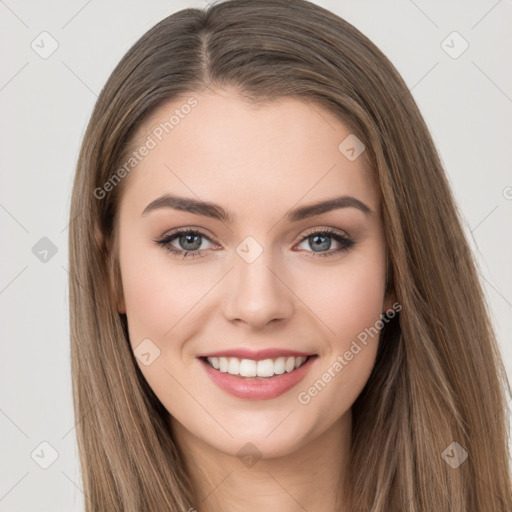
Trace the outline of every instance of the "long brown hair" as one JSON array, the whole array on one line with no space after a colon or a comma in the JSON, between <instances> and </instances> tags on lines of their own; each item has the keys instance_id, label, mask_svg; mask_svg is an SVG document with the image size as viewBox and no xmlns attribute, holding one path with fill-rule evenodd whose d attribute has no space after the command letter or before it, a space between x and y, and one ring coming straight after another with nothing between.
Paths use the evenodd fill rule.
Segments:
<instances>
[{"instance_id":1,"label":"long brown hair","mask_svg":"<svg viewBox=\"0 0 512 512\"><path fill-rule=\"evenodd\" d=\"M389 284L403 310L383 329L374 370L354 406L350 489L355 512L511 511L512 505L508 444L506 391L510 388L490 321L475 266L445 174L432 139L407 86L389 60L356 28L327 10L304 0L231 0L202 9L185 9L165 18L141 37L119 62L100 94L83 140L73 188L69 242L72 373L77 434L87 511L187 511L200 506L182 456L167 427L168 414L141 374L129 345L126 317L117 310L120 281L116 245L118 205L127 178L113 184L113 176L127 158L139 124L164 103L201 91L210 85L236 87L249 102L268 103L279 97L294 97L329 109L362 140L381 190L383 219L389 254L390 272ZM467 453L467 459L456 468L447 459Z\"/></svg>"}]
</instances>

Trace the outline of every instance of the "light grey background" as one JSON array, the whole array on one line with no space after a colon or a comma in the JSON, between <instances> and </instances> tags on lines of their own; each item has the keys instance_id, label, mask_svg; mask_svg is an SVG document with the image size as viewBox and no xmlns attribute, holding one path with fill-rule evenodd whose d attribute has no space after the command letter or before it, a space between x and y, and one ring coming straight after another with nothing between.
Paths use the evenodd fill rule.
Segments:
<instances>
[{"instance_id":1,"label":"light grey background","mask_svg":"<svg viewBox=\"0 0 512 512\"><path fill-rule=\"evenodd\" d=\"M0 361L0 430L1 448L0 511L82 511L84 498L81 490L72 407L69 360L67 229L72 180L80 142L97 95L119 59L144 32L169 14L186 7L204 7L205 1L28 1L0 0L0 32L2 55L0 83L2 187L0 197L0 221L2 225L2 263L0 273L1 336L2 354ZM512 207L511 142L512 109L511 26L512 5L510 0L450 1L373 0L327 1L316 2L344 17L377 44L398 68L417 101L436 142L464 218L481 270L480 274L509 374L512 367L512 350L509 334L512 330ZM50 48L51 39L39 35L46 30L59 45L55 52L45 60L31 48L32 41L41 52ZM57 248L56 254L44 254L46 236ZM465 42L452 32L457 31L470 47L456 59ZM39 465L52 462L53 448L59 457L45 470Z\"/></svg>"}]
</instances>

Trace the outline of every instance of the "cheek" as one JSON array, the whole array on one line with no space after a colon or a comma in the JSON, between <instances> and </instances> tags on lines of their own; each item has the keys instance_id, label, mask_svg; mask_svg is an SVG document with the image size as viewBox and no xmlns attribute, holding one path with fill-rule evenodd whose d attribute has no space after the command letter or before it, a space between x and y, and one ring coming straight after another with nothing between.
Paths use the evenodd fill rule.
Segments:
<instances>
[{"instance_id":1,"label":"cheek","mask_svg":"<svg viewBox=\"0 0 512 512\"><path fill-rule=\"evenodd\" d=\"M166 405L183 403L182 388L193 389L194 382L182 365L182 349L187 339L191 337L200 324L197 320L197 312L201 305L201 300L214 285L210 270L206 269L187 270L170 260L171 256L162 249L148 250L143 241L124 239L125 245L120 243L120 264L130 343L140 370L155 393ZM150 360L146 365L143 355L150 352ZM175 385L174 374L181 385Z\"/></svg>"},{"instance_id":2,"label":"cheek","mask_svg":"<svg viewBox=\"0 0 512 512\"><path fill-rule=\"evenodd\" d=\"M300 285L301 294L305 302L325 327L325 331L331 350L336 351L342 350L366 328L374 325L384 310L385 264L385 253L382 245L372 243L372 246L346 257L338 266L324 267L320 266L310 272L310 278Z\"/></svg>"},{"instance_id":3,"label":"cheek","mask_svg":"<svg viewBox=\"0 0 512 512\"><path fill-rule=\"evenodd\" d=\"M335 338L345 343L348 338L353 339L362 331L376 322L383 310L384 283L385 279L381 272L374 272L369 268L359 267L332 281L333 287L337 288L337 293L332 292L332 300L326 306L326 323L332 327Z\"/></svg>"},{"instance_id":4,"label":"cheek","mask_svg":"<svg viewBox=\"0 0 512 512\"><path fill-rule=\"evenodd\" d=\"M359 254L336 269L322 270L326 275L317 275L314 280L315 286L311 285L302 291L309 299L308 304L320 320L319 325L324 333L324 358L319 360L315 373L297 389L297 400L306 411L323 410L322 414L318 416L318 422L325 424L335 421L350 408L366 384L374 365L378 347L383 307L385 279L385 254L380 247L374 250ZM327 283L321 293L318 285L321 281Z\"/></svg>"},{"instance_id":5,"label":"cheek","mask_svg":"<svg viewBox=\"0 0 512 512\"><path fill-rule=\"evenodd\" d=\"M211 270L198 266L192 271L179 266L164 249L154 248L148 251L147 242L127 238L120 243L120 263L124 297L132 347L147 338L157 340L160 346L165 337L172 337L182 329L194 307L213 285Z\"/></svg>"}]
</instances>

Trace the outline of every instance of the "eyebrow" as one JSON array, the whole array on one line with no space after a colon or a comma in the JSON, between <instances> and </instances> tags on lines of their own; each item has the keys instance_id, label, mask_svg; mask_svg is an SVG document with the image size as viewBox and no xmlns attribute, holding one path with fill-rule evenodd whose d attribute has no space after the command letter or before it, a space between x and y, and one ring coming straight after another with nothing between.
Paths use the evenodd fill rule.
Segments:
<instances>
[{"instance_id":1,"label":"eyebrow","mask_svg":"<svg viewBox=\"0 0 512 512\"><path fill-rule=\"evenodd\" d=\"M152 211L163 208L170 208L212 218L229 223L233 223L235 217L233 213L214 203L168 194L164 194L147 205L141 216L145 216ZM300 207L289 211L285 215L285 219L289 222L295 222L331 211L337 209L352 207L358 209L368 216L374 213L367 205L354 197L346 195Z\"/></svg>"}]
</instances>

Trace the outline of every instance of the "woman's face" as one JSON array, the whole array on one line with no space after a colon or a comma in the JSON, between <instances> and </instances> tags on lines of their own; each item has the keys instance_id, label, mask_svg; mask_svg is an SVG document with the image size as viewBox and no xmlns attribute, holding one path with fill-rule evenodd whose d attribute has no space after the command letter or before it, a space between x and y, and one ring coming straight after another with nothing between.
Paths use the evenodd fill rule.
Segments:
<instances>
[{"instance_id":1,"label":"woman's face","mask_svg":"<svg viewBox=\"0 0 512 512\"><path fill-rule=\"evenodd\" d=\"M137 130L141 148L137 164L127 179L119 211L119 253L123 290L120 311L127 313L130 341L142 373L177 425L200 441L227 454L235 455L249 441L266 457L283 455L297 450L343 420L368 379L375 361L378 339L374 327L391 303L384 295L386 272L386 250L379 204L379 193L365 160L364 148L338 119L319 106L288 97L258 109L248 104L231 89L192 95L163 106ZM310 206L342 198L335 207ZM310 357L296 370L302 359L292 359L294 353ZM239 358L220 357L220 353L230 350ZM202 357L210 355L216 370Z\"/></svg>"}]
</instances>

